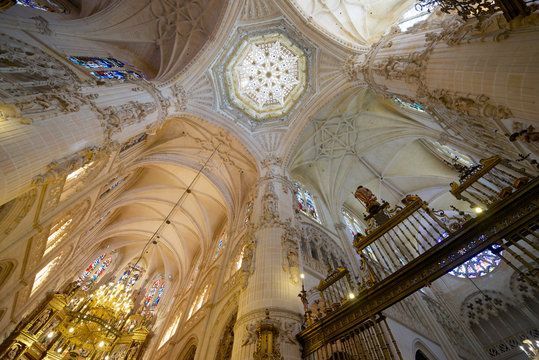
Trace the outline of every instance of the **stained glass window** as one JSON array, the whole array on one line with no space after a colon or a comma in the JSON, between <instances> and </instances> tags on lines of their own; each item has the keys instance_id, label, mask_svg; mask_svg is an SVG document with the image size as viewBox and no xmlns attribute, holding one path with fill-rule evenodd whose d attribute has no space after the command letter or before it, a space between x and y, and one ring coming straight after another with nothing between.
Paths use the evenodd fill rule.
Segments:
<instances>
[{"instance_id":1,"label":"stained glass window","mask_svg":"<svg viewBox=\"0 0 539 360\"><path fill-rule=\"evenodd\" d=\"M141 266L129 264L125 269L124 272L118 281L120 283L124 282L126 290L134 286L134 285L138 280L141 276L144 270Z\"/></svg>"},{"instance_id":2,"label":"stained glass window","mask_svg":"<svg viewBox=\"0 0 539 360\"><path fill-rule=\"evenodd\" d=\"M484 276L493 271L499 264L502 259L490 250L485 250L467 261L448 272L450 275L461 278L476 278ZM437 242L441 242L449 236L445 231L437 240ZM493 247L500 247L494 244Z\"/></svg>"},{"instance_id":3,"label":"stained glass window","mask_svg":"<svg viewBox=\"0 0 539 360\"><path fill-rule=\"evenodd\" d=\"M82 66L89 69L104 68L121 68L126 65L122 62L113 58L95 57L71 56L67 58L74 63Z\"/></svg>"},{"instance_id":4,"label":"stained glass window","mask_svg":"<svg viewBox=\"0 0 539 360\"><path fill-rule=\"evenodd\" d=\"M143 141L147 138L147 134L145 133L143 133L140 137L135 140L129 142L122 147L120 151L121 152L125 151L131 148L139 143Z\"/></svg>"},{"instance_id":5,"label":"stained glass window","mask_svg":"<svg viewBox=\"0 0 539 360\"><path fill-rule=\"evenodd\" d=\"M101 79L115 79L123 81L130 75L131 75L138 79L146 77L145 75L133 67L124 62L118 60L110 57L96 57L74 56L66 57L75 64L91 70L90 74Z\"/></svg>"},{"instance_id":6,"label":"stained glass window","mask_svg":"<svg viewBox=\"0 0 539 360\"><path fill-rule=\"evenodd\" d=\"M300 210L304 213L312 218L318 222L320 222L314 201L312 196L309 191L305 190L300 184L296 183L294 185L296 188L296 196Z\"/></svg>"},{"instance_id":7,"label":"stained glass window","mask_svg":"<svg viewBox=\"0 0 539 360\"><path fill-rule=\"evenodd\" d=\"M164 292L165 282L164 278L161 276L155 280L150 289L146 297L143 302L143 314L150 314L154 313L157 306Z\"/></svg>"},{"instance_id":8,"label":"stained glass window","mask_svg":"<svg viewBox=\"0 0 539 360\"><path fill-rule=\"evenodd\" d=\"M104 71L95 71L89 72L93 75L98 78L103 79L113 79L122 80L122 81L126 80L127 76L131 74L138 79L143 78L144 76L133 71L129 70L106 70Z\"/></svg>"},{"instance_id":9,"label":"stained glass window","mask_svg":"<svg viewBox=\"0 0 539 360\"><path fill-rule=\"evenodd\" d=\"M225 240L226 230L223 230L219 239L216 251L214 258L217 258L219 254L223 244L224 238Z\"/></svg>"},{"instance_id":10,"label":"stained glass window","mask_svg":"<svg viewBox=\"0 0 539 360\"><path fill-rule=\"evenodd\" d=\"M443 145L435 141L431 141L436 150L440 155L446 159L451 161L456 162L467 167L472 167L476 165L470 157L457 150L454 148L447 145Z\"/></svg>"},{"instance_id":11,"label":"stained glass window","mask_svg":"<svg viewBox=\"0 0 539 360\"><path fill-rule=\"evenodd\" d=\"M354 237L357 233L362 233L361 229L360 224L358 219L346 210L342 209L342 213L346 224L349 230Z\"/></svg>"},{"instance_id":12,"label":"stained glass window","mask_svg":"<svg viewBox=\"0 0 539 360\"><path fill-rule=\"evenodd\" d=\"M105 272L109 265L113 262L115 253L116 255L117 253L116 249L109 254L105 253L100 256L93 262L90 265L81 275L77 281L82 290L88 290L92 284L96 283L100 276Z\"/></svg>"},{"instance_id":13,"label":"stained glass window","mask_svg":"<svg viewBox=\"0 0 539 360\"><path fill-rule=\"evenodd\" d=\"M45 11L56 13L64 13L67 11L66 10L53 2L46 0L16 0L17 4L23 6Z\"/></svg>"},{"instance_id":14,"label":"stained glass window","mask_svg":"<svg viewBox=\"0 0 539 360\"><path fill-rule=\"evenodd\" d=\"M402 107L414 110L421 112L424 112L424 108L419 105L415 103L409 103L404 101L397 97L396 98L395 96L394 101Z\"/></svg>"},{"instance_id":15,"label":"stained glass window","mask_svg":"<svg viewBox=\"0 0 539 360\"><path fill-rule=\"evenodd\" d=\"M126 180L128 176L127 176L122 179L116 182L108 188L101 194L100 193L99 199L101 199L104 197L114 189L118 186L124 181Z\"/></svg>"}]
</instances>

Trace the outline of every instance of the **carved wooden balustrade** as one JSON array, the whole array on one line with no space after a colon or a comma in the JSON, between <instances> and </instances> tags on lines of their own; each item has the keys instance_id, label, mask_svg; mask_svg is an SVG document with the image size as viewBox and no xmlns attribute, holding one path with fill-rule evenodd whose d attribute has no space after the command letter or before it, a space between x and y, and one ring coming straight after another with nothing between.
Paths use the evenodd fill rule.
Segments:
<instances>
[{"instance_id":1,"label":"carved wooden balustrade","mask_svg":"<svg viewBox=\"0 0 539 360\"><path fill-rule=\"evenodd\" d=\"M303 359L400 359L400 354L383 319L382 311L405 298L485 250L490 250L498 255L526 281L537 289L539 270L538 254L539 224L539 177L530 177L495 201L489 202L487 210L473 218L463 213L448 214L430 209L418 196L408 196L403 201L403 205L390 210L386 203L367 217L371 225L365 235L357 235L353 243L362 259L363 278L354 299L341 300L340 306L332 306L328 311L314 304L309 307L305 300L307 327L297 335L303 347ZM503 176L505 182L514 177L513 172ZM489 162L482 162L483 167L476 172L489 167ZM485 177L490 171L483 170L481 178ZM345 278L340 274L334 278Z\"/></svg>"},{"instance_id":2,"label":"carved wooden balustrade","mask_svg":"<svg viewBox=\"0 0 539 360\"><path fill-rule=\"evenodd\" d=\"M527 173L524 169L518 168L510 162L498 156L494 156L487 159L481 160L479 165L460 170L461 174L460 180L458 184L455 182L451 183L451 194L460 200L466 201L473 207L487 208L493 204L501 200L523 185L527 183L533 176Z\"/></svg>"}]
</instances>

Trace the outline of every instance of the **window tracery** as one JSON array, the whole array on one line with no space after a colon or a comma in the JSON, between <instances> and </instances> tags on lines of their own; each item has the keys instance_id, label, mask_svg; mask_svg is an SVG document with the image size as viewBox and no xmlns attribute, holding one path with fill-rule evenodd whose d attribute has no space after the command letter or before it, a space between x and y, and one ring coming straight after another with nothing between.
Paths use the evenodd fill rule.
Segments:
<instances>
[{"instance_id":1,"label":"window tracery","mask_svg":"<svg viewBox=\"0 0 539 360\"><path fill-rule=\"evenodd\" d=\"M103 192L99 195L99 199L101 199L107 195L118 186L125 181L128 177L129 176L125 176L125 177L115 182L111 185ZM117 179L117 177L114 178L107 183L109 184L113 182L113 181Z\"/></svg>"},{"instance_id":2,"label":"window tracery","mask_svg":"<svg viewBox=\"0 0 539 360\"><path fill-rule=\"evenodd\" d=\"M192 315L198 311L200 309L207 299L207 294L209 286L209 284L206 284L201 292L197 295L190 308L187 319L190 319Z\"/></svg>"},{"instance_id":3,"label":"window tracery","mask_svg":"<svg viewBox=\"0 0 539 360\"><path fill-rule=\"evenodd\" d=\"M180 312L176 317L172 324L169 327L163 337L160 343L158 348L161 348L164 344L168 342L168 341L176 332L180 322L182 314L182 312Z\"/></svg>"},{"instance_id":4,"label":"window tracery","mask_svg":"<svg viewBox=\"0 0 539 360\"><path fill-rule=\"evenodd\" d=\"M155 313L155 309L156 309L164 292L165 286L165 279L161 274L153 283L145 298L143 302L143 308L142 313L143 315Z\"/></svg>"},{"instance_id":5,"label":"window tracery","mask_svg":"<svg viewBox=\"0 0 539 360\"><path fill-rule=\"evenodd\" d=\"M402 107L405 108L415 110L420 112L424 112L425 111L422 106L419 105L415 103L411 103L404 101L401 99L397 97L396 96L393 100Z\"/></svg>"},{"instance_id":6,"label":"window tracery","mask_svg":"<svg viewBox=\"0 0 539 360\"><path fill-rule=\"evenodd\" d=\"M296 189L295 193L298 204L301 211L316 221L320 223L320 219L319 219L314 200L310 192L303 187L298 183L293 183Z\"/></svg>"},{"instance_id":7,"label":"window tracery","mask_svg":"<svg viewBox=\"0 0 539 360\"><path fill-rule=\"evenodd\" d=\"M351 213L344 209L342 209L342 214L349 231L351 232L352 236L354 236L358 233L362 233L362 232L359 220L353 215Z\"/></svg>"},{"instance_id":8,"label":"window tracery","mask_svg":"<svg viewBox=\"0 0 539 360\"><path fill-rule=\"evenodd\" d=\"M47 279L49 276L51 272L56 266L59 262L61 256L57 256L41 269L35 276L31 292L31 296L32 295L36 292L35 291L39 289Z\"/></svg>"},{"instance_id":9,"label":"window tracery","mask_svg":"<svg viewBox=\"0 0 539 360\"><path fill-rule=\"evenodd\" d=\"M124 62L123 62L111 57L97 57L75 56L69 56L68 59L75 64L91 70L90 74L100 79L115 79L125 81L129 75L137 79L145 78L145 75L138 70Z\"/></svg>"},{"instance_id":10,"label":"window tracery","mask_svg":"<svg viewBox=\"0 0 539 360\"><path fill-rule=\"evenodd\" d=\"M57 3L53 1L47 0L17 0L17 5L28 7L40 10L55 13L64 13L68 12L66 8Z\"/></svg>"},{"instance_id":11,"label":"window tracery","mask_svg":"<svg viewBox=\"0 0 539 360\"><path fill-rule=\"evenodd\" d=\"M114 250L110 253L104 253L91 263L86 269L79 277L77 281L82 290L88 290L93 284L97 282L100 277L107 269L115 259L118 253L118 250Z\"/></svg>"},{"instance_id":12,"label":"window tracery","mask_svg":"<svg viewBox=\"0 0 539 360\"><path fill-rule=\"evenodd\" d=\"M226 230L227 229L223 230L219 238L219 240L217 246L216 252L214 256L214 260L215 259L219 256L221 249L222 249L226 234Z\"/></svg>"}]
</instances>

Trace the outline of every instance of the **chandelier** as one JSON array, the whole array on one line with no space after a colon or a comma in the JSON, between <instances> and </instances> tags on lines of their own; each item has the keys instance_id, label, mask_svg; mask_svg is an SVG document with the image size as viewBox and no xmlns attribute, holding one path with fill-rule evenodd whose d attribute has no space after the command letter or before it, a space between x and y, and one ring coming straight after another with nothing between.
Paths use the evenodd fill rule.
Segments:
<instances>
[{"instance_id":1,"label":"chandelier","mask_svg":"<svg viewBox=\"0 0 539 360\"><path fill-rule=\"evenodd\" d=\"M143 268L130 264L118 281L112 281L100 287L90 295L78 289L66 306L67 315L57 329L68 346L67 351L70 352L75 350L81 354L107 354L111 352L122 336L130 334L136 329L146 325L148 318L134 311L134 300L136 296L134 285L143 273ZM64 351L60 345L59 352Z\"/></svg>"}]
</instances>

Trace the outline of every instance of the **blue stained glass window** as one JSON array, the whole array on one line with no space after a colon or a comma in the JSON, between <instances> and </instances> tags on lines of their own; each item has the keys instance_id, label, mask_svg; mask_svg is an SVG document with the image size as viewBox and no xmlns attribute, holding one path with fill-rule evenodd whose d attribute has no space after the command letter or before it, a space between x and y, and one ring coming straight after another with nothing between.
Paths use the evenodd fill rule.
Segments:
<instances>
[{"instance_id":1,"label":"blue stained glass window","mask_svg":"<svg viewBox=\"0 0 539 360\"><path fill-rule=\"evenodd\" d=\"M125 81L128 75L132 74L133 75L138 79L143 78L144 76L136 72L129 70L106 70L102 71L94 71L90 72L90 73L98 78L103 79L115 79Z\"/></svg>"},{"instance_id":2,"label":"blue stained glass window","mask_svg":"<svg viewBox=\"0 0 539 360\"><path fill-rule=\"evenodd\" d=\"M217 247L217 249L214 258L217 258L219 254L222 247L226 232L226 230L224 230L221 234Z\"/></svg>"},{"instance_id":3,"label":"blue stained glass window","mask_svg":"<svg viewBox=\"0 0 539 360\"><path fill-rule=\"evenodd\" d=\"M113 254L117 253L113 250L112 254L109 255L105 253L98 257L81 275L77 281L82 290L88 290L92 284L96 282L99 278L106 270L113 260Z\"/></svg>"},{"instance_id":4,"label":"blue stained glass window","mask_svg":"<svg viewBox=\"0 0 539 360\"><path fill-rule=\"evenodd\" d=\"M128 176L127 176L122 179L118 181L112 185L102 193L99 197L99 199L102 199L104 197L114 189L118 186L124 181L126 180Z\"/></svg>"},{"instance_id":5,"label":"blue stained glass window","mask_svg":"<svg viewBox=\"0 0 539 360\"><path fill-rule=\"evenodd\" d=\"M131 148L137 144L143 141L147 138L147 134L145 133L143 133L140 137L135 140L128 143L121 148L120 152L126 151L127 150Z\"/></svg>"},{"instance_id":6,"label":"blue stained glass window","mask_svg":"<svg viewBox=\"0 0 539 360\"><path fill-rule=\"evenodd\" d=\"M45 11L56 13L65 13L65 9L62 8L56 4L50 2L46 0L36 0L38 1L30 0L18 0L15 2L19 5Z\"/></svg>"},{"instance_id":7,"label":"blue stained glass window","mask_svg":"<svg viewBox=\"0 0 539 360\"><path fill-rule=\"evenodd\" d=\"M304 213L312 218L318 222L320 222L312 195L308 191L304 189L297 183L293 184L296 188L296 196L300 210Z\"/></svg>"},{"instance_id":8,"label":"blue stained glass window","mask_svg":"<svg viewBox=\"0 0 539 360\"><path fill-rule=\"evenodd\" d=\"M89 69L104 68L121 68L126 65L122 62L113 58L93 57L69 56L67 58L76 64L84 67Z\"/></svg>"},{"instance_id":9,"label":"blue stained glass window","mask_svg":"<svg viewBox=\"0 0 539 360\"><path fill-rule=\"evenodd\" d=\"M450 275L461 278L476 278L484 276L496 269L502 259L490 250L485 250L467 261L448 272ZM445 232L443 232L441 236L437 239L437 242L441 242L450 235ZM462 255L465 251L459 252ZM492 245L496 247L500 245Z\"/></svg>"},{"instance_id":10,"label":"blue stained glass window","mask_svg":"<svg viewBox=\"0 0 539 360\"><path fill-rule=\"evenodd\" d=\"M404 101L399 98L395 97L394 100L396 103L405 108L412 109L420 112L424 112L425 110L419 105L415 103L409 103Z\"/></svg>"},{"instance_id":11,"label":"blue stained glass window","mask_svg":"<svg viewBox=\"0 0 539 360\"><path fill-rule=\"evenodd\" d=\"M165 281L163 278L159 278L154 281L143 303L143 313L153 313L158 305L162 295L163 295L165 286Z\"/></svg>"}]
</instances>

